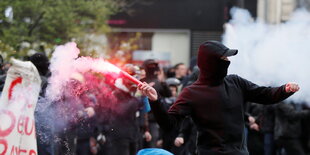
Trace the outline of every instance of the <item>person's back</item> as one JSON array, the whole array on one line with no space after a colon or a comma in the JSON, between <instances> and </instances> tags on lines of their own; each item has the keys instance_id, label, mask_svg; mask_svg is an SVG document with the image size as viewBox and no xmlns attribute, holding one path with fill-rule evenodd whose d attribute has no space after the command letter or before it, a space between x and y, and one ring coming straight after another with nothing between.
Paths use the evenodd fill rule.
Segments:
<instances>
[{"instance_id":1,"label":"person's back","mask_svg":"<svg viewBox=\"0 0 310 155\"><path fill-rule=\"evenodd\" d=\"M197 127L198 133L198 147L202 147L206 149L214 150L219 149L223 149L218 151L224 152L232 150L232 149L240 151L246 151L244 146L245 142L244 138L245 138L243 130L244 128L244 121L243 117L244 113L243 96L241 89L239 89L236 81L238 77L234 76L228 76L221 85L215 86L208 86L197 82L190 86L184 89L181 100L186 100L190 102L191 106L191 116ZM172 108L169 112L174 113L176 109Z\"/></svg>"}]
</instances>

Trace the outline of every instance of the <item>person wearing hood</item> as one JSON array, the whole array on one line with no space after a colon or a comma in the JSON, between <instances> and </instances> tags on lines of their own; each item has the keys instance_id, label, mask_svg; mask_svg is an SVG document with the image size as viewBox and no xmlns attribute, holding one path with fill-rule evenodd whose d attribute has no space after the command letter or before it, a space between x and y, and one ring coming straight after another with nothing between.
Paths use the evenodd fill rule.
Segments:
<instances>
[{"instance_id":1,"label":"person wearing hood","mask_svg":"<svg viewBox=\"0 0 310 155\"><path fill-rule=\"evenodd\" d=\"M197 140L197 150L199 155L211 154L224 155L245 155L249 154L246 144L244 111L246 102L254 102L262 104L270 104L279 102L287 98L299 90L299 86L295 83L290 82L279 87L267 87L259 86L237 75L227 75L227 70L231 62L226 58L237 54L238 50L229 49L221 43L216 41L208 41L199 46L198 57L198 66L200 70L199 78L191 85L183 89L176 102L170 108L168 112L163 109L156 91L146 83L140 84L138 87L144 94L148 96L151 102L151 108L159 125L165 130L170 130L176 127L179 127L183 119L187 116L191 116L197 128L198 133Z\"/></svg>"}]
</instances>

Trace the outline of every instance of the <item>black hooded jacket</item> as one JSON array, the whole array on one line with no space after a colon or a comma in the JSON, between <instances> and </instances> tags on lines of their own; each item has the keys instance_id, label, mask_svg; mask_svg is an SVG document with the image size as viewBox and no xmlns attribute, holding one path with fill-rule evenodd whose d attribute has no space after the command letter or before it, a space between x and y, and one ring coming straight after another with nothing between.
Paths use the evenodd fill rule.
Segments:
<instances>
[{"instance_id":1,"label":"black hooded jacket","mask_svg":"<svg viewBox=\"0 0 310 155\"><path fill-rule=\"evenodd\" d=\"M200 71L199 79L191 85L183 89L176 102L171 107L167 114L161 104L157 101L151 103L152 109L159 124L163 129L168 130L178 126L185 116L191 116L198 130L197 148L199 154L225 154L233 155L248 154L248 153L245 141L245 123L244 118L245 104L247 101L265 104L277 103L289 97L293 93L285 93L285 86L277 87L261 87L251 82L236 75L227 75L227 70L230 63L231 62L220 59L221 55L216 54L217 51L211 50L203 45L201 45L198 54L198 64ZM215 49L219 51L223 49Z\"/></svg>"}]
</instances>

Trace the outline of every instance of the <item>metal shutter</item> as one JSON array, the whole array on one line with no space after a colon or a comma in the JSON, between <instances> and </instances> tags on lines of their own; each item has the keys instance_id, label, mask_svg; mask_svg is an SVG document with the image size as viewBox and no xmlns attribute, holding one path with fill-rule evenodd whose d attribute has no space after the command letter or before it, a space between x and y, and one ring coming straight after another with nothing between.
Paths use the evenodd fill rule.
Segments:
<instances>
[{"instance_id":1,"label":"metal shutter","mask_svg":"<svg viewBox=\"0 0 310 155\"><path fill-rule=\"evenodd\" d=\"M221 41L222 32L216 31L192 31L191 34L191 57L197 56L197 52L199 47L199 45L208 40L214 40Z\"/></svg>"}]
</instances>

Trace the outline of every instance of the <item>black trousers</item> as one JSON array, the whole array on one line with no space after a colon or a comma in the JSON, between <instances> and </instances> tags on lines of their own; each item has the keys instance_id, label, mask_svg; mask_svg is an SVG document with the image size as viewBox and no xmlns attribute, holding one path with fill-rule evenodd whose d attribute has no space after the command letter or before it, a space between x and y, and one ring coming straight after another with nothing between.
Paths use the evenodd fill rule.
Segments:
<instances>
[{"instance_id":1,"label":"black trousers","mask_svg":"<svg viewBox=\"0 0 310 155\"><path fill-rule=\"evenodd\" d=\"M89 139L85 139L81 140L77 140L76 153L76 155L91 155L90 146L90 144Z\"/></svg>"}]
</instances>

